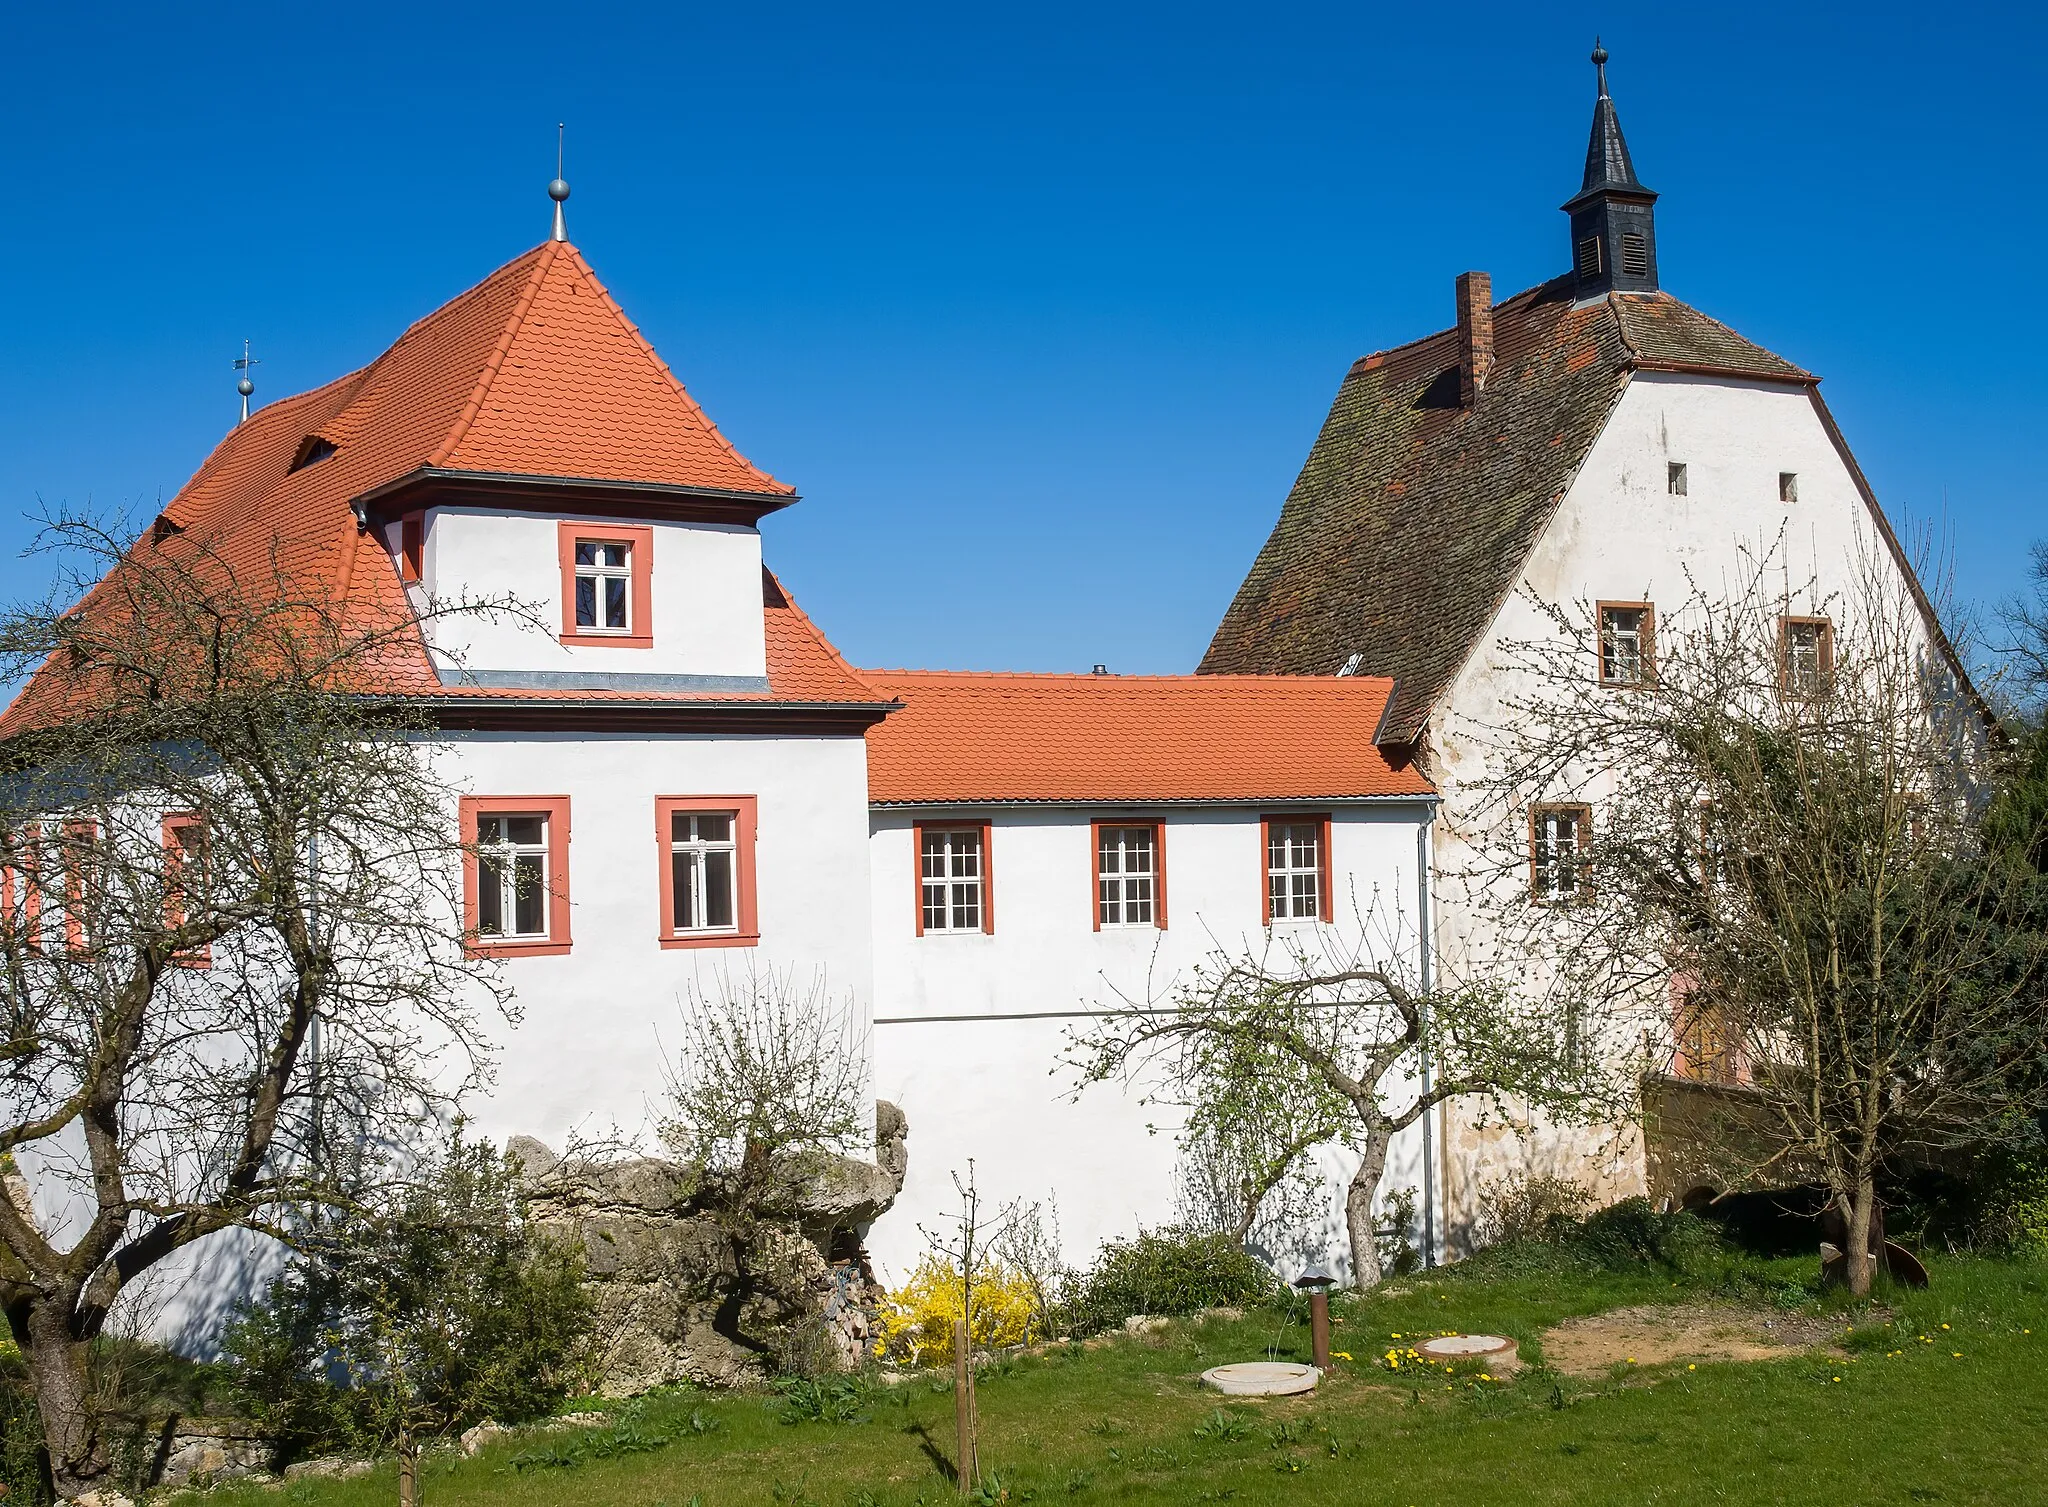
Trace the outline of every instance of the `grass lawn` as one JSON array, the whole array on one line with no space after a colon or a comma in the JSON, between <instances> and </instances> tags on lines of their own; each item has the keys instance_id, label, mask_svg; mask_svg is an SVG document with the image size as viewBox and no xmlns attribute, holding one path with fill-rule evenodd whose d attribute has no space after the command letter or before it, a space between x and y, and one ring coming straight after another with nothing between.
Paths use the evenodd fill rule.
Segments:
<instances>
[{"instance_id":1,"label":"grass lawn","mask_svg":"<svg viewBox=\"0 0 2048 1507\"><path fill-rule=\"evenodd\" d=\"M1936 1259L1928 1292L1887 1292L1876 1307L1811 1296L1809 1261L1748 1266L1736 1290L1727 1280L1673 1283L1669 1276L1473 1278L1450 1272L1362 1300L1339 1299L1333 1348L1353 1355L1307 1397L1226 1404L1197 1385L1200 1370L1233 1359L1306 1359L1308 1336L1300 1310L1177 1322L1162 1333L1006 1361L980 1381L984 1501L1291 1504L1650 1503L2048 1503L2048 1265ZM423 1485L429 1506L601 1503L633 1507L739 1507L743 1504L890 1507L958 1502L951 1478L953 1402L949 1386L923 1378L854 1395L848 1421L786 1421L781 1397L674 1390L621 1407L612 1427L521 1433L468 1458L430 1460ZM1779 1360L1614 1365L1602 1375L1563 1376L1543 1364L1540 1334L1561 1319L1635 1305L1698 1301L1720 1290L1786 1316L1827 1320L1830 1346ZM1509 1333L1521 1342L1525 1369L1508 1383L1452 1380L1412 1365L1385 1369L1387 1349L1438 1330ZM215 1491L218 1507L289 1503L360 1507L396 1501L390 1466L363 1478Z\"/></svg>"}]
</instances>

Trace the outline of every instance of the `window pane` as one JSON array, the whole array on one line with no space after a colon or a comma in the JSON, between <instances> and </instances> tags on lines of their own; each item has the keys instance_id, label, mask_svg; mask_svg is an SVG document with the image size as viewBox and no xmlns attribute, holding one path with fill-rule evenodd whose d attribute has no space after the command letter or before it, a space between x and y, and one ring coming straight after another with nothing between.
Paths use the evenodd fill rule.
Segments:
<instances>
[{"instance_id":1,"label":"window pane","mask_svg":"<svg viewBox=\"0 0 2048 1507\"><path fill-rule=\"evenodd\" d=\"M625 567L627 560L627 546L620 544L609 544L601 547L601 560L604 565L611 567Z\"/></svg>"},{"instance_id":2,"label":"window pane","mask_svg":"<svg viewBox=\"0 0 2048 1507\"><path fill-rule=\"evenodd\" d=\"M731 840L732 816L724 813L698 814L695 819L697 837L704 842L726 842Z\"/></svg>"},{"instance_id":3,"label":"window pane","mask_svg":"<svg viewBox=\"0 0 2048 1507\"><path fill-rule=\"evenodd\" d=\"M696 855L688 851L671 854L672 877L672 929L682 931L696 929L698 916L701 911L698 895Z\"/></svg>"},{"instance_id":4,"label":"window pane","mask_svg":"<svg viewBox=\"0 0 2048 1507\"><path fill-rule=\"evenodd\" d=\"M1151 880L1150 876L1138 876L1124 880L1126 898L1124 920L1130 923L1149 923L1153 920Z\"/></svg>"},{"instance_id":5,"label":"window pane","mask_svg":"<svg viewBox=\"0 0 2048 1507\"><path fill-rule=\"evenodd\" d=\"M596 602L596 582L592 577L579 576L575 582L575 620L578 627L597 627Z\"/></svg>"},{"instance_id":6,"label":"window pane","mask_svg":"<svg viewBox=\"0 0 2048 1507\"><path fill-rule=\"evenodd\" d=\"M480 845L494 845L505 841L502 818L491 816L480 816L478 824L478 841Z\"/></svg>"},{"instance_id":7,"label":"window pane","mask_svg":"<svg viewBox=\"0 0 2048 1507\"><path fill-rule=\"evenodd\" d=\"M627 626L627 611L626 606L627 584L624 578L610 577L605 580L605 596L606 608L604 626L614 628L623 628Z\"/></svg>"},{"instance_id":8,"label":"window pane","mask_svg":"<svg viewBox=\"0 0 2048 1507\"><path fill-rule=\"evenodd\" d=\"M714 850L705 853L703 859L705 876L704 885L705 916L704 925L713 929L728 928L734 925L733 854L727 850Z\"/></svg>"},{"instance_id":9,"label":"window pane","mask_svg":"<svg viewBox=\"0 0 2048 1507\"><path fill-rule=\"evenodd\" d=\"M513 844L525 846L536 846L544 843L545 818L541 816L515 816L502 819L507 838Z\"/></svg>"},{"instance_id":10,"label":"window pane","mask_svg":"<svg viewBox=\"0 0 2048 1507\"><path fill-rule=\"evenodd\" d=\"M484 856L479 862L477 929L481 935L501 935L504 931L502 895L505 878L503 860Z\"/></svg>"},{"instance_id":11,"label":"window pane","mask_svg":"<svg viewBox=\"0 0 2048 1507\"><path fill-rule=\"evenodd\" d=\"M579 565L592 565L596 563L597 546L591 543L579 541L575 547L575 563Z\"/></svg>"},{"instance_id":12,"label":"window pane","mask_svg":"<svg viewBox=\"0 0 2048 1507\"><path fill-rule=\"evenodd\" d=\"M520 854L514 859L516 884L515 909L515 930L518 935L527 936L542 935L546 932L545 911L546 892L542 857L532 854Z\"/></svg>"},{"instance_id":13,"label":"window pane","mask_svg":"<svg viewBox=\"0 0 2048 1507\"><path fill-rule=\"evenodd\" d=\"M980 893L978 884L956 884L952 886L953 898L951 924L954 929L978 929L980 925Z\"/></svg>"}]
</instances>

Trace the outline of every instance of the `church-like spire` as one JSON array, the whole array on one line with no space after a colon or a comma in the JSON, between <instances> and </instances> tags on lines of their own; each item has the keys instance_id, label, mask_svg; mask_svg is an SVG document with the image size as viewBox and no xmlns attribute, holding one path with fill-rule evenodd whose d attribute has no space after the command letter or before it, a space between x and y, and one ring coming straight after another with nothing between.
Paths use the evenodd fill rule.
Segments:
<instances>
[{"instance_id":1,"label":"church-like spire","mask_svg":"<svg viewBox=\"0 0 2048 1507\"><path fill-rule=\"evenodd\" d=\"M1658 288L1654 216L1655 194L1637 178L1608 88L1605 69L1609 53L1597 41L1591 57L1596 69L1598 90L1581 191L1561 207L1570 215L1574 275L1579 298L1598 297L1610 291L1651 292Z\"/></svg>"}]
</instances>

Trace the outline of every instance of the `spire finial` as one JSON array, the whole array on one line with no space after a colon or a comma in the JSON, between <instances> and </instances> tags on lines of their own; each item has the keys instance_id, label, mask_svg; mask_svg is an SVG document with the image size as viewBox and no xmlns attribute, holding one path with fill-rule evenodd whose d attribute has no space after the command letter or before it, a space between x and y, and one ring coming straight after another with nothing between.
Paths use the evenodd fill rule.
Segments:
<instances>
[{"instance_id":1,"label":"spire finial","mask_svg":"<svg viewBox=\"0 0 2048 1507\"><path fill-rule=\"evenodd\" d=\"M563 205L570 195L570 186L562 175L565 123L558 123L558 133L557 174L547 187L548 196L554 201L554 213L551 240L558 242L568 241Z\"/></svg>"},{"instance_id":2,"label":"spire finial","mask_svg":"<svg viewBox=\"0 0 2048 1507\"><path fill-rule=\"evenodd\" d=\"M241 422L246 422L249 416L250 399L255 389L249 370L261 360L250 355L250 342L245 338L243 356L235 360L234 367L241 374L236 383L236 389L241 399Z\"/></svg>"},{"instance_id":3,"label":"spire finial","mask_svg":"<svg viewBox=\"0 0 2048 1507\"><path fill-rule=\"evenodd\" d=\"M1605 75L1605 65L1610 55L1601 44L1600 38L1596 35L1596 41L1590 59L1595 66L1598 83L1598 97L1605 98L1609 96L1608 86Z\"/></svg>"}]
</instances>

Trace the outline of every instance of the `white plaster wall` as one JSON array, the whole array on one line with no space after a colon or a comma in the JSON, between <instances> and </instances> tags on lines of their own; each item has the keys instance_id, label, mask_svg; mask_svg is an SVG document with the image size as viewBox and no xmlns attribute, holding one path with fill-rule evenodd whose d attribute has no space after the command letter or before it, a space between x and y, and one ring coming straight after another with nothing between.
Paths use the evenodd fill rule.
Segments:
<instances>
[{"instance_id":1,"label":"white plaster wall","mask_svg":"<svg viewBox=\"0 0 2048 1507\"><path fill-rule=\"evenodd\" d=\"M1502 643L1538 641L1556 632L1528 597L1573 607L1603 600L1647 600L1659 606L1659 633L1695 587L1710 597L1735 594L1774 546L1786 585L1796 589L1787 611L1831 615L1843 631L1845 605L1862 559L1889 558L1852 476L1803 390L1771 384L1649 373L1634 377L1482 643L1430 719L1428 767L1445 801L1434 837L1438 874L1461 875L1476 866L1470 838L1484 820L1473 784L1485 772L1489 728L1506 719L1506 704L1533 696L1541 687L1503 664ZM1459 1149L1446 1165L1448 1203L1468 1217L1477 1211L1477 1184L1518 1167L1587 1178L1604 1200L1643 1190L1640 1140L1625 1130L1540 1132L1519 1140L1469 1129L1453 1109L1448 1134ZM1438 945L1452 966L1486 950L1492 935L1485 898L1439 883ZM1688 495L1668 494L1667 464L1687 464ZM1798 501L1779 502L1779 473L1797 473ZM1522 887L1510 878L1483 892L1491 898Z\"/></svg>"},{"instance_id":2,"label":"white plaster wall","mask_svg":"<svg viewBox=\"0 0 2048 1507\"><path fill-rule=\"evenodd\" d=\"M972 1159L985 1200L1053 1201L1068 1260L1085 1263L1102 1241L1174 1218L1177 1112L1114 1084L1096 1085L1071 1101L1074 1075L1058 1066L1068 1030L1087 1021L928 1018L1092 1010L1165 996L1204 957L1269 945L1260 920L1264 866L1258 809L1086 810L1039 809L943 814L990 816L995 932L916 934L916 868L910 812L884 809L874 813L871 853L877 1016L920 1018L913 1023L876 1025L876 1094L903 1107L910 1126L910 1172L898 1205L870 1232L869 1247L887 1281L901 1281L924 1246L917 1226L937 1227L958 1204L950 1175ZM1331 853L1339 937L1386 933L1403 966L1414 968L1418 831L1427 807L1407 802L1333 811ZM1169 926L1094 930L1090 818L1164 821ZM1345 1252L1339 1189L1356 1162L1333 1150L1325 1160L1335 1182L1324 1228L1305 1233L1315 1255L1336 1261ZM1419 1185L1419 1130L1398 1147L1382 1187ZM1269 940L1283 951L1291 935L1311 946L1324 928L1312 923L1281 923Z\"/></svg>"},{"instance_id":3,"label":"white plaster wall","mask_svg":"<svg viewBox=\"0 0 2048 1507\"><path fill-rule=\"evenodd\" d=\"M572 646L559 643L563 609L557 517L442 506L426 511L422 574L426 594L441 601L511 596L538 612L541 627L508 616L453 615L429 623L429 639L440 655L472 671L586 671L759 677L766 674L760 534L747 526L577 519L600 527L609 522L652 528L652 647ZM387 527L387 548L396 551L399 525Z\"/></svg>"},{"instance_id":4,"label":"white plaster wall","mask_svg":"<svg viewBox=\"0 0 2048 1507\"><path fill-rule=\"evenodd\" d=\"M571 802L569 868L573 949L568 955L506 959L501 976L516 991L520 1022L495 1033L502 1043L495 1083L471 1107L477 1129L498 1139L532 1133L559 1149L567 1133L642 1132L660 1115L665 1055L676 1048L679 1001L689 987L713 988L722 970L741 978L751 965L790 971L805 987L822 974L835 997L851 999L863 1030L871 1014L865 744L856 738L538 736L477 734L451 738L445 749L464 794L569 796ZM654 807L657 796L754 795L759 799L756 862L759 947L663 949L659 945L659 876Z\"/></svg>"}]
</instances>

